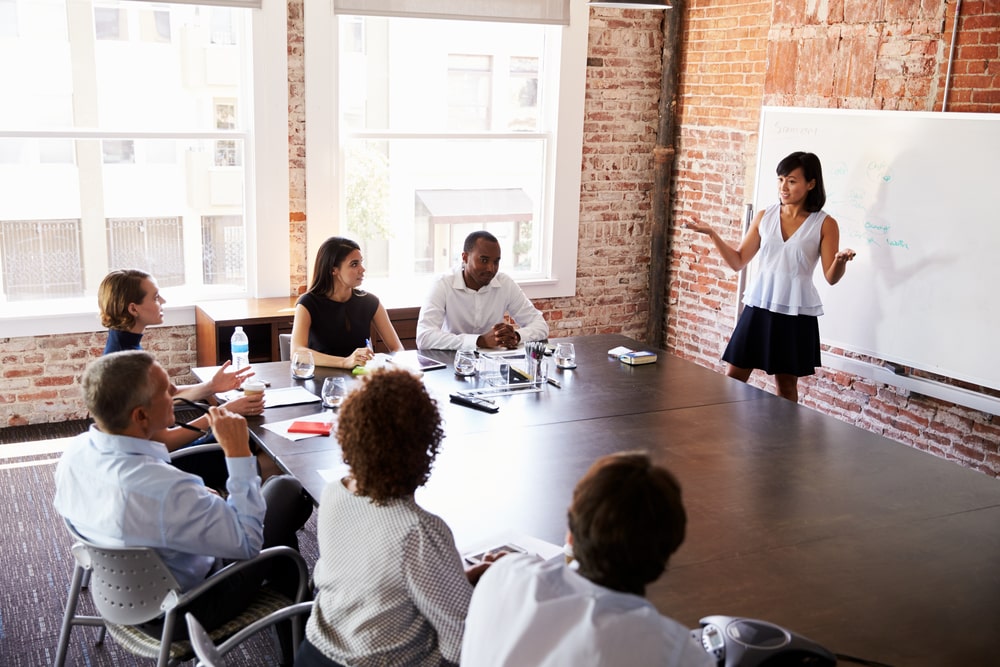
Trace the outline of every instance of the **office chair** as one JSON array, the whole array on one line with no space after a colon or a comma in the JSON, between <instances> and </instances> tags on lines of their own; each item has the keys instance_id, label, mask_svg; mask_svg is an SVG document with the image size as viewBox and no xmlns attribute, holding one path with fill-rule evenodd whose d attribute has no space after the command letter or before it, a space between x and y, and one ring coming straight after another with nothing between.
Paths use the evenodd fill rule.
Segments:
<instances>
[{"instance_id":1,"label":"office chair","mask_svg":"<svg viewBox=\"0 0 1000 667\"><path fill-rule=\"evenodd\" d=\"M156 658L158 667L174 665L194 657L190 641L183 640L170 643L161 640L172 635L177 619L177 609L202 595L211 595L215 586L229 577L264 560L284 557L291 559L298 569L298 590L294 601L266 587L261 587L255 599L241 614L211 632L212 641L223 640L271 613L305 599L308 585L307 567L301 555L293 549L284 546L265 549L255 558L230 564L209 577L203 583L183 593L175 578L154 549L146 547L116 548L101 547L85 539L66 521L67 528L76 541L72 548L76 563L59 638L55 667L64 667L72 626L78 625L103 627L96 644L101 645L107 631L126 651L143 657ZM76 609L85 573L90 573L90 593L99 616L77 616ZM134 627L163 616L162 634L160 638L153 637ZM293 637L302 637L301 619L296 617L292 619Z\"/></svg>"},{"instance_id":2,"label":"office chair","mask_svg":"<svg viewBox=\"0 0 1000 667\"><path fill-rule=\"evenodd\" d=\"M279 357L280 361L289 361L291 357L290 352L290 348L291 334L279 334L278 338L279 350Z\"/></svg>"},{"instance_id":3,"label":"office chair","mask_svg":"<svg viewBox=\"0 0 1000 667\"><path fill-rule=\"evenodd\" d=\"M307 615L312 611L313 602L301 602L275 611L245 627L217 646L213 643L212 639L193 615L189 613L185 614L187 623L191 645L198 660L196 667L227 667L227 662L225 656L239 645L260 631L273 627L276 623L299 616ZM298 648L297 642L295 648L296 652Z\"/></svg>"}]
</instances>

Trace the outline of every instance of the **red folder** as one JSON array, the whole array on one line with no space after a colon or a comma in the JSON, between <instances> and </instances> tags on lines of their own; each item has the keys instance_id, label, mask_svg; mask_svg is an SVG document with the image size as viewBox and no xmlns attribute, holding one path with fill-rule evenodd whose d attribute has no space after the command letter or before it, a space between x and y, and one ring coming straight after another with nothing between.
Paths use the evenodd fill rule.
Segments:
<instances>
[{"instance_id":1,"label":"red folder","mask_svg":"<svg viewBox=\"0 0 1000 667\"><path fill-rule=\"evenodd\" d=\"M332 423L311 421L295 421L288 428L288 433L304 433L327 436L331 434L332 427Z\"/></svg>"}]
</instances>

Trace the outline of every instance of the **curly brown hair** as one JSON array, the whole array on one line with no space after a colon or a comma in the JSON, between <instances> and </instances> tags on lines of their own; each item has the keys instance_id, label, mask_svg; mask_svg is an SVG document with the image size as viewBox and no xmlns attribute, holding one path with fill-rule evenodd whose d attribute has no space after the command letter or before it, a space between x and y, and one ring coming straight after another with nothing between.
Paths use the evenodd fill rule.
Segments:
<instances>
[{"instance_id":1,"label":"curly brown hair","mask_svg":"<svg viewBox=\"0 0 1000 667\"><path fill-rule=\"evenodd\" d=\"M337 437L342 448L344 460L350 467L359 494L367 497L377 504L411 495L427 481L444 434L436 402L428 394L420 378L405 369L377 370L364 378L362 388L349 394L340 409L337 431Z\"/></svg>"}]
</instances>

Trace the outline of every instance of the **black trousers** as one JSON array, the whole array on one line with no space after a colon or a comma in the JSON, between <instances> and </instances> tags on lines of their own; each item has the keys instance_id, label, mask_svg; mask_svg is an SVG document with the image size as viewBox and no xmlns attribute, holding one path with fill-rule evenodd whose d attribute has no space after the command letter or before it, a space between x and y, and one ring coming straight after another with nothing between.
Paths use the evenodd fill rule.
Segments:
<instances>
[{"instance_id":1,"label":"black trousers","mask_svg":"<svg viewBox=\"0 0 1000 667\"><path fill-rule=\"evenodd\" d=\"M344 666L330 659L322 653L305 638L299 646L298 652L295 658L294 667L344 667Z\"/></svg>"}]
</instances>

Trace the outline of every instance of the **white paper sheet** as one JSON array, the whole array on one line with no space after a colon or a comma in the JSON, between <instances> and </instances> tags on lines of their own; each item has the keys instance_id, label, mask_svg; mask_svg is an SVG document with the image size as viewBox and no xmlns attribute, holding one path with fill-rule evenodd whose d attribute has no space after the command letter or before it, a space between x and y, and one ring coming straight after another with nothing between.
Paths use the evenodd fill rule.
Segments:
<instances>
[{"instance_id":1,"label":"white paper sheet","mask_svg":"<svg viewBox=\"0 0 1000 667\"><path fill-rule=\"evenodd\" d=\"M302 416L279 422L268 423L262 424L264 428L285 438L294 441L312 437L331 437L329 436L317 436L316 434L300 433L289 433L288 429L294 421L314 421L336 425L336 414L328 411L324 411L310 415Z\"/></svg>"},{"instance_id":2,"label":"white paper sheet","mask_svg":"<svg viewBox=\"0 0 1000 667\"><path fill-rule=\"evenodd\" d=\"M320 398L303 387L299 386L272 389L271 388L265 389L265 408L319 402ZM244 393L240 390L232 390L218 395L218 398L222 401L229 401L242 396Z\"/></svg>"}]
</instances>

